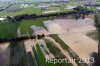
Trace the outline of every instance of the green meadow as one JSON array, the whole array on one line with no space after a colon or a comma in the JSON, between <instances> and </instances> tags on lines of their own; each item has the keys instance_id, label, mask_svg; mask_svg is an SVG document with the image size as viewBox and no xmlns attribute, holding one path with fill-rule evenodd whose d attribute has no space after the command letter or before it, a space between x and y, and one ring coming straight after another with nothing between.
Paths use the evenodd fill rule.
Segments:
<instances>
[{"instance_id":1,"label":"green meadow","mask_svg":"<svg viewBox=\"0 0 100 66\"><path fill-rule=\"evenodd\" d=\"M17 30L20 24L20 22L16 23L0 23L0 38L13 38L17 36Z\"/></svg>"},{"instance_id":2,"label":"green meadow","mask_svg":"<svg viewBox=\"0 0 100 66\"><path fill-rule=\"evenodd\" d=\"M47 10L41 10L41 8L36 8L38 7L34 4L31 4L25 7L22 6L24 5L15 4L11 5L8 9L8 10L2 11L0 12L0 16L15 16L23 14L38 14L36 15L42 14L46 11L51 11L60 10L60 12L66 11L70 11L70 9L65 9L66 4L63 6L58 7L56 6L49 6ZM11 11L12 9L12 12L9 12L9 8ZM13 11L13 10L14 10L15 11Z\"/></svg>"},{"instance_id":3,"label":"green meadow","mask_svg":"<svg viewBox=\"0 0 100 66\"><path fill-rule=\"evenodd\" d=\"M12 38L17 37L17 31L19 27L22 35L24 34L24 35L28 32L31 36L33 34L34 30L31 29L32 24L33 25L41 27L44 27L46 30L46 28L43 23L43 22L47 20L51 20L53 18L52 17L48 18L43 18L33 19L27 20L23 20L20 22L13 22L15 23L7 22L0 22L0 38Z\"/></svg>"},{"instance_id":4,"label":"green meadow","mask_svg":"<svg viewBox=\"0 0 100 66\"><path fill-rule=\"evenodd\" d=\"M6 12L0 12L0 16L15 16L23 14L41 14L42 13L41 9L37 8L28 7L28 8L21 9L23 8L19 9L17 8L16 12L8 12L10 13ZM18 11L17 12L17 10L18 10Z\"/></svg>"},{"instance_id":5,"label":"green meadow","mask_svg":"<svg viewBox=\"0 0 100 66\"><path fill-rule=\"evenodd\" d=\"M23 20L20 25L19 27L22 33L22 34L26 34L27 32L32 35L32 33L35 31L31 29L32 24L33 25L46 28L43 23L43 22L47 20L51 19L53 18L40 18L38 19L32 20L34 19L27 20Z\"/></svg>"},{"instance_id":6,"label":"green meadow","mask_svg":"<svg viewBox=\"0 0 100 66\"><path fill-rule=\"evenodd\" d=\"M40 48L40 47L37 43L36 48L37 52L39 56L42 66L59 66L59 64L47 63L46 64L46 59L41 49Z\"/></svg>"}]
</instances>

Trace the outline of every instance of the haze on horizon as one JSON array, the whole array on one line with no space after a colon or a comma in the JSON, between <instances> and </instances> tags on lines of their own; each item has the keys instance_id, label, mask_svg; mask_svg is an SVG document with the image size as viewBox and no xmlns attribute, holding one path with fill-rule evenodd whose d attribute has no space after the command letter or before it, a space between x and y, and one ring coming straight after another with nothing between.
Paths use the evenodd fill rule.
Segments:
<instances>
[{"instance_id":1,"label":"haze on horizon","mask_svg":"<svg viewBox=\"0 0 100 66\"><path fill-rule=\"evenodd\" d=\"M31 1L35 2L39 2L42 1L46 2L55 1L63 1L61 0L0 0L0 2L19 2L17 1L22 2L22 1L27 2L33 2ZM62 0L65 1L70 1L68 0Z\"/></svg>"}]
</instances>

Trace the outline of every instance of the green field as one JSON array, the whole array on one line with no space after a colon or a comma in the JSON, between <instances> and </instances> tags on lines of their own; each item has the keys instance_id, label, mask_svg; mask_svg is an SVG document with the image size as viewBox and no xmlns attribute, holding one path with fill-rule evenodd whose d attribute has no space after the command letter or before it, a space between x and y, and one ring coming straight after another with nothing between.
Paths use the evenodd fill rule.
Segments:
<instances>
[{"instance_id":1,"label":"green field","mask_svg":"<svg viewBox=\"0 0 100 66\"><path fill-rule=\"evenodd\" d=\"M52 19L52 17L48 18L40 18L36 19L24 20L20 22L10 23L12 22L0 22L0 38L12 38L17 37L17 31L19 27L21 31L22 36L24 33L24 35L28 32L31 36L33 33L35 31L31 29L32 24L33 25L41 27L44 27L46 30L46 28L43 23L44 21Z\"/></svg>"},{"instance_id":2,"label":"green field","mask_svg":"<svg viewBox=\"0 0 100 66\"><path fill-rule=\"evenodd\" d=\"M42 66L60 66L57 64L46 63L46 59L41 49L40 50L40 46L37 44L36 46L37 52L39 56L40 60L42 64Z\"/></svg>"},{"instance_id":3,"label":"green field","mask_svg":"<svg viewBox=\"0 0 100 66\"><path fill-rule=\"evenodd\" d=\"M57 59L64 59L65 57L64 53L63 55L60 49L56 46L53 44L53 42L47 39L45 39L46 43L46 45L50 51L55 57ZM55 63L57 64L50 63L46 63L46 59L40 48L40 47L37 43L36 48L37 46L37 51L38 53L43 66L74 66L70 63ZM66 59L67 59L67 58L66 57Z\"/></svg>"},{"instance_id":4,"label":"green field","mask_svg":"<svg viewBox=\"0 0 100 66\"><path fill-rule=\"evenodd\" d=\"M26 59L26 54L23 41L21 42L11 42L10 46L9 44L10 50L10 60L9 58L10 62L9 60L9 66L28 66L27 57ZM15 59L15 60L14 61L14 59Z\"/></svg>"},{"instance_id":5,"label":"green field","mask_svg":"<svg viewBox=\"0 0 100 66\"><path fill-rule=\"evenodd\" d=\"M19 27L22 33L22 34L26 34L27 32L31 34L34 32L31 28L32 24L33 25L46 28L43 23L45 21L50 19L52 18L40 18L38 19L34 19L36 20L30 19L32 20L23 20L20 25L20 27Z\"/></svg>"},{"instance_id":6,"label":"green field","mask_svg":"<svg viewBox=\"0 0 100 66\"><path fill-rule=\"evenodd\" d=\"M17 36L17 30L20 24L20 22L16 23L1 23L0 21L0 38L13 38Z\"/></svg>"},{"instance_id":7,"label":"green field","mask_svg":"<svg viewBox=\"0 0 100 66\"><path fill-rule=\"evenodd\" d=\"M65 5L60 7L53 6L49 6L47 10L41 10L41 8L33 8L38 6L34 5L36 4L31 4L26 7L22 7L22 5L17 4L13 4L13 5L9 7L7 11L6 10L1 12L0 11L0 16L14 16L24 14L42 14L46 11L51 11L60 10L60 12L67 11L71 11L67 9L65 9ZM14 10L14 12L10 12L8 11L9 9L12 10Z\"/></svg>"},{"instance_id":8,"label":"green field","mask_svg":"<svg viewBox=\"0 0 100 66\"><path fill-rule=\"evenodd\" d=\"M0 16L16 16L16 15L21 15L21 14L34 14L35 13L35 14L41 14L42 12L41 9L37 8L28 7L20 10L18 8L16 9L16 12L10 12L8 13L8 12L0 12ZM17 6L16 6L17 7ZM17 10L18 10L18 11Z\"/></svg>"},{"instance_id":9,"label":"green field","mask_svg":"<svg viewBox=\"0 0 100 66\"><path fill-rule=\"evenodd\" d=\"M45 11L49 11L60 10L60 7L56 7L52 6L54 7L50 6L49 5L48 10Z\"/></svg>"},{"instance_id":10,"label":"green field","mask_svg":"<svg viewBox=\"0 0 100 66\"><path fill-rule=\"evenodd\" d=\"M53 34L49 36L52 37L55 41L59 43L59 44L63 49L63 50L67 51L65 50L68 50L69 47L57 36L59 35Z\"/></svg>"},{"instance_id":11,"label":"green field","mask_svg":"<svg viewBox=\"0 0 100 66\"><path fill-rule=\"evenodd\" d=\"M22 34L26 34L28 32L31 36L33 34L34 30L31 29L32 24L33 25L42 27L46 28L45 27L43 23L45 21L50 19L52 18L41 18L37 19L33 19L27 20L23 20L20 22L10 23L12 22L0 22L0 38L12 38L17 37L17 31L19 27L20 29ZM27 9L25 12L28 11ZM19 11L19 13L20 13L20 12ZM32 12L31 11L31 13L32 13Z\"/></svg>"},{"instance_id":12,"label":"green field","mask_svg":"<svg viewBox=\"0 0 100 66\"><path fill-rule=\"evenodd\" d=\"M95 7L92 7L88 8L88 9L94 12L100 11L100 10L99 10Z\"/></svg>"},{"instance_id":13,"label":"green field","mask_svg":"<svg viewBox=\"0 0 100 66\"><path fill-rule=\"evenodd\" d=\"M52 43L52 41L48 39L44 39L46 43L46 45L50 51L55 57L55 58L59 58L57 59L61 58L65 58L66 57L61 51L54 43L53 41ZM53 52L52 50L53 48Z\"/></svg>"}]
</instances>

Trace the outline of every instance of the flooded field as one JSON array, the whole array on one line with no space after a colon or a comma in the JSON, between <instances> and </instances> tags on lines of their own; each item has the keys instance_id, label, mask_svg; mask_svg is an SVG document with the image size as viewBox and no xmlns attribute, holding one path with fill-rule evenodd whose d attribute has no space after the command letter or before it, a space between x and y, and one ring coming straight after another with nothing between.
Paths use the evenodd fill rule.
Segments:
<instances>
[{"instance_id":1,"label":"flooded field","mask_svg":"<svg viewBox=\"0 0 100 66\"><path fill-rule=\"evenodd\" d=\"M10 50L9 43L3 43L1 44L0 45L0 66L4 66L9 65L9 64L10 60L9 62L10 56Z\"/></svg>"}]
</instances>

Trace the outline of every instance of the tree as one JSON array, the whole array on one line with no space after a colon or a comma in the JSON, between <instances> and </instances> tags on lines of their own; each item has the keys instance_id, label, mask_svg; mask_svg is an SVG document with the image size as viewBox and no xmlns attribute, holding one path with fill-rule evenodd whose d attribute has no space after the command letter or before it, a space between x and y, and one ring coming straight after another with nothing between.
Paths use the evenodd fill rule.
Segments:
<instances>
[{"instance_id":1,"label":"tree","mask_svg":"<svg viewBox=\"0 0 100 66\"><path fill-rule=\"evenodd\" d=\"M82 16L80 14L75 14L75 19L77 20Z\"/></svg>"},{"instance_id":2,"label":"tree","mask_svg":"<svg viewBox=\"0 0 100 66\"><path fill-rule=\"evenodd\" d=\"M84 13L82 16L82 19L86 18L85 17Z\"/></svg>"},{"instance_id":3,"label":"tree","mask_svg":"<svg viewBox=\"0 0 100 66\"><path fill-rule=\"evenodd\" d=\"M12 17L8 16L6 17L7 19L7 21L11 22L15 22L15 21Z\"/></svg>"},{"instance_id":4,"label":"tree","mask_svg":"<svg viewBox=\"0 0 100 66\"><path fill-rule=\"evenodd\" d=\"M45 37L44 33L43 35L42 33L42 37Z\"/></svg>"}]
</instances>

